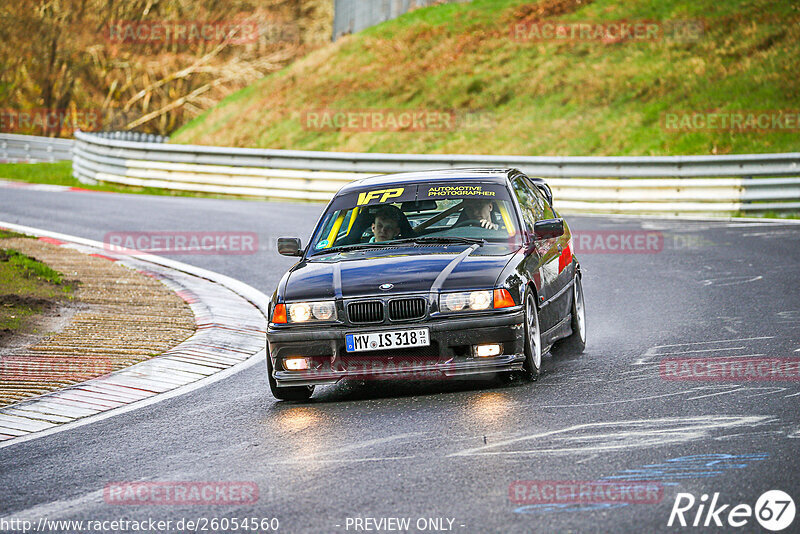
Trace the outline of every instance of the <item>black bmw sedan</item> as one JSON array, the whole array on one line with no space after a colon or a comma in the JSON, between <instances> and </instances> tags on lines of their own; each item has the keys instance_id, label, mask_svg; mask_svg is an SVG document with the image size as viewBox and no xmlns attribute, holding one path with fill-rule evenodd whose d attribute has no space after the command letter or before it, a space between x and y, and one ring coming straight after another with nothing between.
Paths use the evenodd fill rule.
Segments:
<instances>
[{"instance_id":1,"label":"black bmw sedan","mask_svg":"<svg viewBox=\"0 0 800 534\"><path fill-rule=\"evenodd\" d=\"M516 169L460 169L386 175L357 181L344 186L328 204L306 248L298 238L279 238L278 252L300 259L282 278L271 299L267 364L268 378L272 394L280 400L303 400L310 397L316 384L333 384L344 378L437 377L498 373L504 377L519 375L534 381L540 373L542 356L556 343L578 353L585 347L586 327L580 265L574 255L569 226L552 207L552 192L543 179L530 178Z\"/></svg>"}]
</instances>

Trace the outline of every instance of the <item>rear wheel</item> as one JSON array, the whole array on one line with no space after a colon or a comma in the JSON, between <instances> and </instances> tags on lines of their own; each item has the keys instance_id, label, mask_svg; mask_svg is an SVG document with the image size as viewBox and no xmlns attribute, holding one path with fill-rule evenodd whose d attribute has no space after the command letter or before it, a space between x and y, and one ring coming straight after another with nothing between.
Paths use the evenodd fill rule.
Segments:
<instances>
[{"instance_id":1,"label":"rear wheel","mask_svg":"<svg viewBox=\"0 0 800 534\"><path fill-rule=\"evenodd\" d=\"M571 353L578 354L582 353L585 349L586 337L586 323L584 297L580 275L576 274L574 279L573 292L573 297L571 307L571 324L572 334L559 342L559 348Z\"/></svg>"},{"instance_id":2,"label":"rear wheel","mask_svg":"<svg viewBox=\"0 0 800 534\"><path fill-rule=\"evenodd\" d=\"M312 396L315 386L302 386L278 387L273 375L273 371L271 359L268 353L266 357L267 363L267 370L269 386L273 396L279 400L296 401L302 401L307 400Z\"/></svg>"},{"instance_id":3,"label":"rear wheel","mask_svg":"<svg viewBox=\"0 0 800 534\"><path fill-rule=\"evenodd\" d=\"M532 292L529 292L526 297L525 302L525 360L522 373L523 377L530 381L534 381L540 376L542 357L542 351L541 334L538 316L538 310Z\"/></svg>"}]
</instances>

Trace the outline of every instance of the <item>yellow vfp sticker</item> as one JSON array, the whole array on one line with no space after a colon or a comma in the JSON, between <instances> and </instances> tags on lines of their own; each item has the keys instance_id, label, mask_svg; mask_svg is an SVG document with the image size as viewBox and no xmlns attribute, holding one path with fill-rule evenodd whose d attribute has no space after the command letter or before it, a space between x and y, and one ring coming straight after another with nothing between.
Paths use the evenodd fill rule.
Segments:
<instances>
[{"instance_id":1,"label":"yellow vfp sticker","mask_svg":"<svg viewBox=\"0 0 800 534\"><path fill-rule=\"evenodd\" d=\"M378 203L385 203L388 199L398 197L402 195L404 191L404 188L394 188L390 189L383 189L360 193L358 197L357 205L361 206L369 204L372 200L380 198Z\"/></svg>"}]
</instances>

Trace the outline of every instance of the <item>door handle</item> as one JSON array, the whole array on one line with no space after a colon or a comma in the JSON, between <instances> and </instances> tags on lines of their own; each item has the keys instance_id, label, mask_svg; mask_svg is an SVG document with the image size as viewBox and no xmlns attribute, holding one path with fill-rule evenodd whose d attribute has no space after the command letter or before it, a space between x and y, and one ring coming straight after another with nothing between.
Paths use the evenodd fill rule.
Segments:
<instances>
[{"instance_id":1,"label":"door handle","mask_svg":"<svg viewBox=\"0 0 800 534\"><path fill-rule=\"evenodd\" d=\"M558 244L557 247L559 254L563 252L563 248L561 244Z\"/></svg>"}]
</instances>

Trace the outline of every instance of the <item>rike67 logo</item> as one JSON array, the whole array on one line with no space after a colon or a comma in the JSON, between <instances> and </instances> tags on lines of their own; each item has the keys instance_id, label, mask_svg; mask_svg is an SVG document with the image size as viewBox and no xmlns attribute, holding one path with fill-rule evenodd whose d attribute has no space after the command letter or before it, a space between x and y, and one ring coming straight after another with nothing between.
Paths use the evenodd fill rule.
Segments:
<instances>
[{"instance_id":1,"label":"rike67 logo","mask_svg":"<svg viewBox=\"0 0 800 534\"><path fill-rule=\"evenodd\" d=\"M719 493L714 493L709 503L709 495L704 494L698 499L690 493L677 493L667 525L702 527L717 526L743 527L749 525L754 515L757 522L765 529L775 532L784 530L793 523L796 512L795 504L791 496L780 490L771 490L762 494L757 500L754 507L744 503L735 505L719 503ZM746 530L753 531L752 525Z\"/></svg>"}]
</instances>

